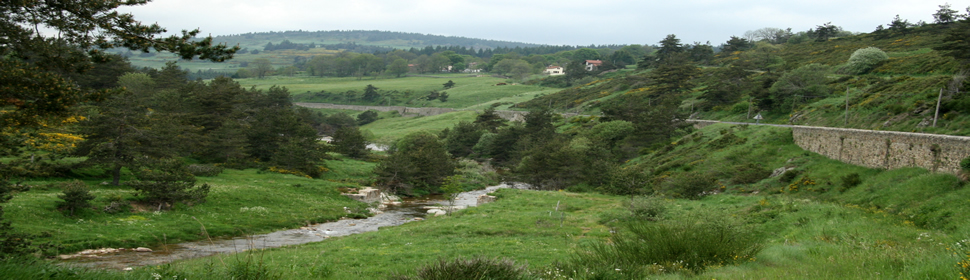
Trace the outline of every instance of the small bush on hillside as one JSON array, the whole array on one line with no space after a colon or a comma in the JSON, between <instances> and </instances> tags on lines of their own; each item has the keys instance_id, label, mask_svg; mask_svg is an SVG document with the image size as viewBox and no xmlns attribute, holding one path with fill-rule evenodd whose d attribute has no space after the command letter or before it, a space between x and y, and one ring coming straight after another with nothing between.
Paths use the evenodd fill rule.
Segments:
<instances>
[{"instance_id":1,"label":"small bush on hillside","mask_svg":"<svg viewBox=\"0 0 970 280\"><path fill-rule=\"evenodd\" d=\"M378 112L374 110L369 110L359 114L356 119L357 121L357 125L362 126L373 122L377 120L378 118Z\"/></svg>"},{"instance_id":2,"label":"small bush on hillside","mask_svg":"<svg viewBox=\"0 0 970 280\"><path fill-rule=\"evenodd\" d=\"M746 102L740 102L732 106L731 111L733 113L738 114L742 114L746 113L750 110L751 106L750 103Z\"/></svg>"},{"instance_id":3,"label":"small bush on hillside","mask_svg":"<svg viewBox=\"0 0 970 280\"><path fill-rule=\"evenodd\" d=\"M757 164L749 163L749 164L737 166L734 168L735 174L729 181L733 184L750 184L755 183L769 177L773 171L768 170Z\"/></svg>"},{"instance_id":4,"label":"small bush on hillside","mask_svg":"<svg viewBox=\"0 0 970 280\"><path fill-rule=\"evenodd\" d=\"M74 216L78 210L86 209L91 207L90 201L94 199L94 195L90 194L89 190L85 184L79 180L75 180L65 185L62 194L57 197L63 201L57 203L57 208L69 216Z\"/></svg>"},{"instance_id":5,"label":"small bush on hillside","mask_svg":"<svg viewBox=\"0 0 970 280\"><path fill-rule=\"evenodd\" d=\"M575 271L576 276L595 276L599 279L641 279L651 274L674 273L681 272L698 273L710 266L732 265L750 260L762 249L757 233L745 227L727 222L728 219L710 219L705 221L687 220L669 220L658 222L637 221L628 224L625 230L621 230L614 234L610 242L598 243L585 248L569 261L567 266L573 266L566 271Z\"/></svg>"},{"instance_id":6,"label":"small bush on hillside","mask_svg":"<svg viewBox=\"0 0 970 280\"><path fill-rule=\"evenodd\" d=\"M863 74L868 72L889 59L888 55L883 51L875 47L868 47L866 48L858 49L851 55L846 66L842 70L842 72L852 74Z\"/></svg>"},{"instance_id":7,"label":"small bush on hillside","mask_svg":"<svg viewBox=\"0 0 970 280\"><path fill-rule=\"evenodd\" d=\"M453 280L476 279L507 279L511 280L520 279L532 279L529 275L527 268L523 265L516 265L513 260L505 259L489 259L481 257L469 259L458 258L450 261L442 259L436 262L418 269L416 276L400 276L392 277L391 279L407 280L411 279L418 280Z\"/></svg>"},{"instance_id":8,"label":"small bush on hillside","mask_svg":"<svg viewBox=\"0 0 970 280\"><path fill-rule=\"evenodd\" d=\"M673 176L670 180L663 184L664 188L663 193L669 195L680 198L691 199L699 199L712 189L715 179L715 178L707 173L689 172Z\"/></svg>"},{"instance_id":9,"label":"small bush on hillside","mask_svg":"<svg viewBox=\"0 0 970 280\"><path fill-rule=\"evenodd\" d=\"M461 159L458 163L458 167L457 172L464 178L463 183L465 187L464 191L468 191L472 190L481 189L501 183L495 169L488 164L482 164L470 159Z\"/></svg>"},{"instance_id":10,"label":"small bush on hillside","mask_svg":"<svg viewBox=\"0 0 970 280\"><path fill-rule=\"evenodd\" d=\"M632 215L637 218L652 220L657 220L667 211L667 203L663 198L654 196L640 196L631 199L629 207Z\"/></svg>"},{"instance_id":11,"label":"small bush on hillside","mask_svg":"<svg viewBox=\"0 0 970 280\"><path fill-rule=\"evenodd\" d=\"M841 182L841 186L843 191L850 188L854 187L858 185L862 182L860 175L857 173L852 173L845 176L840 177Z\"/></svg>"},{"instance_id":12,"label":"small bush on hillside","mask_svg":"<svg viewBox=\"0 0 970 280\"><path fill-rule=\"evenodd\" d=\"M728 131L729 132L724 133L721 137L713 140L709 143L709 146L714 149L722 149L727 147L739 145L744 144L747 140L747 138L737 136L737 135L732 132Z\"/></svg>"},{"instance_id":13,"label":"small bush on hillside","mask_svg":"<svg viewBox=\"0 0 970 280\"><path fill-rule=\"evenodd\" d=\"M209 164L190 164L187 168L191 174L195 176L208 177L212 177L217 176L223 172L224 168L217 166Z\"/></svg>"},{"instance_id":14,"label":"small bush on hillside","mask_svg":"<svg viewBox=\"0 0 970 280\"><path fill-rule=\"evenodd\" d=\"M630 166L613 168L607 175L608 179L607 183L602 185L597 188L598 191L606 194L621 195L629 195L642 194L647 186L647 183L651 177L649 171L643 165L632 165Z\"/></svg>"},{"instance_id":15,"label":"small bush on hillside","mask_svg":"<svg viewBox=\"0 0 970 280\"><path fill-rule=\"evenodd\" d=\"M827 97L833 91L826 85L829 81L827 74L829 67L821 64L813 63L799 67L784 74L776 81L772 84L769 90L771 101L770 105L774 109L782 109L787 106L791 106L797 102L804 103L807 99Z\"/></svg>"}]
</instances>

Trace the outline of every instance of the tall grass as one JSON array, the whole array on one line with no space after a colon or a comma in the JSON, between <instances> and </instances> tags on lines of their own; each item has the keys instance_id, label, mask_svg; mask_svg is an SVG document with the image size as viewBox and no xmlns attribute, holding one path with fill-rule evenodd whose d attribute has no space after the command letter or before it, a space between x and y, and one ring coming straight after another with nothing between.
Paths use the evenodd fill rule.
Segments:
<instances>
[{"instance_id":1,"label":"tall grass","mask_svg":"<svg viewBox=\"0 0 970 280\"><path fill-rule=\"evenodd\" d=\"M527 274L529 274L527 267L523 265L516 265L515 262L509 259L492 259L481 257L467 258L469 259L459 257L453 260L441 259L418 269L416 275L412 277L406 276L391 277L391 279L400 280L467 280L488 279L517 280L534 279Z\"/></svg>"},{"instance_id":2,"label":"tall grass","mask_svg":"<svg viewBox=\"0 0 970 280\"><path fill-rule=\"evenodd\" d=\"M675 273L684 272L691 274L702 272L708 267L730 265L753 260L763 246L755 233L741 225L728 223L721 220L702 221L692 220L667 220L658 222L637 221L627 224L625 230L621 230L614 234L608 243L596 243L591 245L572 259L569 271L577 271L578 275L605 274L613 274L631 278L640 278L652 274Z\"/></svg>"}]
</instances>

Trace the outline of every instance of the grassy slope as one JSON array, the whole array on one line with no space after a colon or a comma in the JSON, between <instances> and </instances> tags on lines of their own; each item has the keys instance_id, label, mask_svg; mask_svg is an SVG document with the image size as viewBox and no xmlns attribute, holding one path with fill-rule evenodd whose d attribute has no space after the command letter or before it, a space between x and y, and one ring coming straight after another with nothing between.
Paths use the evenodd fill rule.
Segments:
<instances>
[{"instance_id":1,"label":"grassy slope","mask_svg":"<svg viewBox=\"0 0 970 280\"><path fill-rule=\"evenodd\" d=\"M920 122L932 122L939 89L946 85L959 70L959 63L932 48L942 41L946 28L935 25L912 29L908 34L890 36L879 36L872 34L864 34L825 41L778 45L779 49L770 54L780 58L785 68L792 69L811 63L818 63L832 67L833 71L829 75L831 81L828 85L832 92L830 96L796 104L794 112L786 105L772 111L761 111L765 123L788 124L791 116L798 115L795 124L914 132L922 132L957 135L970 135L970 115L953 112L947 114L941 113L937 127L927 127ZM599 103L636 90L646 84L648 72L641 71L608 77L601 77L600 81L569 89L521 105L534 106L550 104L562 110L572 110L577 106L591 114L597 113ZM874 46L886 51L891 58L867 75L859 76L838 74L834 71L843 65L856 49ZM697 118L730 121L754 121L747 118L748 96L742 96L737 103L715 107L712 111L700 112L693 110ZM685 111L691 110L691 104L699 102L700 95L707 85L700 83L680 107ZM845 105L845 91L849 88L849 114L848 123L844 125ZM705 67L701 79L716 67ZM759 77L767 73L755 73L752 77Z\"/></svg>"},{"instance_id":2,"label":"grassy slope","mask_svg":"<svg viewBox=\"0 0 970 280\"><path fill-rule=\"evenodd\" d=\"M367 130L374 135L375 142L387 144L408 134L419 131L431 131L435 132L452 127L461 121L466 121L470 122L475 120L477 113L473 111L461 111L433 116L419 117L402 117L381 119L372 123L362 126L360 130Z\"/></svg>"},{"instance_id":3,"label":"grassy slope","mask_svg":"<svg viewBox=\"0 0 970 280\"><path fill-rule=\"evenodd\" d=\"M64 216L54 208L61 190L54 187L44 187L49 181L29 181L24 183L39 186L27 192L17 193L11 201L4 205L5 217L18 230L30 233L49 235L36 241L53 241L65 246L64 251L70 252L86 249L104 247L132 247L158 245L164 242L173 243L201 239L199 223L204 223L211 236L234 236L266 232L303 225L307 222L320 222L334 220L347 215L343 207L349 207L361 213L365 205L340 195L336 188L345 186L356 187L360 178L368 176L375 163L346 160L328 163L333 171L316 180L289 175L258 172L254 170L228 170L216 177L198 177L199 183L207 183L212 187L206 203L190 207L177 207L173 211L156 212L146 209L133 213L127 212L107 214L100 211L75 217ZM94 206L103 207L110 203L109 198L134 198L134 191L129 188L100 185L96 178L88 181L96 198ZM245 211L255 207L263 207L259 210Z\"/></svg>"},{"instance_id":4,"label":"grassy slope","mask_svg":"<svg viewBox=\"0 0 970 280\"><path fill-rule=\"evenodd\" d=\"M630 162L658 167L660 180L688 173L718 173L730 177L726 166L753 163L769 167L790 166L801 174L790 183L780 182L778 177L768 178L752 184L731 184L720 176L721 192L698 200L667 200L668 209L663 217L676 220L703 217L743 221L762 234L764 249L754 258L735 266L713 267L698 275L673 274L659 275L658 279L942 279L957 277L956 263L970 244L957 243L970 237L965 199L970 193L952 175L930 174L924 170L908 169L886 171L847 165L801 150L790 142L790 131L782 128L715 125L704 128L678 141L666 152L652 154ZM155 268L142 268L128 274L111 274L98 277L150 277L150 272L191 278L224 276L240 267L254 268L259 264L269 272L287 279L306 278L346 279L383 279L392 274L413 273L414 269L441 258L482 256L510 258L542 275L556 274L554 263L568 261L574 252L590 242L605 242L611 229L623 230L616 221L630 219L626 197L581 193L502 190L497 202L443 216L369 233L330 239L322 242L242 254L195 259ZM858 172L863 178L861 185L840 189L838 177ZM717 143L728 133L746 140L741 144L724 146ZM562 227L559 213L552 213L558 203L562 214Z\"/></svg>"}]
</instances>

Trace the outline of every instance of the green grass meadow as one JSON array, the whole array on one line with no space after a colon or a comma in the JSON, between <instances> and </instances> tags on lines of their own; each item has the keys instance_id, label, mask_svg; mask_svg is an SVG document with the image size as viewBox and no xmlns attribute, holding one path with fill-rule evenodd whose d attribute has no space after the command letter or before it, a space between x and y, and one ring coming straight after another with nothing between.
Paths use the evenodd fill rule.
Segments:
<instances>
[{"instance_id":1,"label":"green grass meadow","mask_svg":"<svg viewBox=\"0 0 970 280\"><path fill-rule=\"evenodd\" d=\"M34 186L31 190L15 194L10 202L4 205L5 217L17 230L42 236L36 242L54 242L62 246L60 254L94 248L151 246L197 240L205 238L199 227L204 224L211 237L241 236L297 227L305 224L336 220L347 215L343 207L354 209L356 218L365 214L366 205L340 195L336 188L358 186L359 179L368 175L375 164L361 161L332 161L329 165L334 171L317 180L301 177L254 170L227 170L215 177L198 177L198 184L207 183L212 187L206 202L195 206L177 205L172 211L155 211L151 208L134 205L135 211L123 211L113 214L89 210L75 217L65 216L55 208L61 190L55 185L49 185L50 181L26 181L25 184ZM97 179L86 182L96 197L92 204L100 209L115 201L134 198L135 192L129 188L101 185Z\"/></svg>"},{"instance_id":2,"label":"green grass meadow","mask_svg":"<svg viewBox=\"0 0 970 280\"><path fill-rule=\"evenodd\" d=\"M131 272L102 275L110 278L149 279L153 273L169 277L230 279L240 266L257 267L269 275L285 279L388 279L390 275L411 274L418 268L440 259L480 257L510 259L529 268L532 279L571 279L560 265L590 244L608 242L611 230L624 230L612 221L630 218L629 198L584 193L502 190L497 202L461 211L454 214L357 235L333 238L317 243L188 260L160 266L139 268ZM711 267L699 273L656 274L652 279L952 279L958 274L956 264L962 256L952 248L957 239L945 232L923 229L900 223L896 219L861 209L808 199L795 199L777 196L720 194L706 197L698 201L668 200L666 219L687 219L701 216L742 221L761 233L762 250L758 254L735 265ZM579 272L571 276L575 279L602 279L593 274ZM626 279L620 271L609 275L607 279Z\"/></svg>"},{"instance_id":3,"label":"green grass meadow","mask_svg":"<svg viewBox=\"0 0 970 280\"><path fill-rule=\"evenodd\" d=\"M40 263L28 268L1 264L0 274L32 276L24 279L155 279L162 278L197 279L387 279L394 275L414 275L417 269L436 261L475 257L508 259L527 267L527 279L639 279L612 267L584 267L576 265L576 254L586 254L594 244L611 244L611 231L626 232L628 223L700 223L718 221L736 225L755 236L761 250L752 256L697 271L682 269L669 273L651 274L648 279L958 279L960 262L970 248L967 205L968 189L954 175L930 173L921 169L880 170L847 165L800 149L791 142L790 130L783 128L717 124L695 131L665 148L627 163L631 165L652 164L668 177L732 170L734 165L760 164L769 170L779 166L792 167L796 175L784 181L782 175L747 184L735 184L719 178L720 191L697 200L664 198L655 201L652 209L661 209L653 219L639 216L642 204L631 203L631 197L579 192L500 190L497 202L395 227L308 244L187 260L125 272L77 270ZM214 186L207 203L166 212L151 211L117 214L92 214L78 218L67 218L52 208L58 190L38 188L18 194L4 209L16 228L33 233L51 232L50 239L76 249L109 246L131 247L199 239L201 222L212 235L232 236L258 233L341 217L341 208L362 206L336 194L336 188L365 184L375 163L343 159L327 162L332 172L317 180L252 170L228 171L215 177L199 179ZM376 127L428 126L441 121L418 124L423 118L388 118ZM100 197L131 194L126 190L98 185L94 192ZM854 173L860 175L860 181L848 187L841 178ZM474 117L470 114L449 119Z\"/></svg>"},{"instance_id":4,"label":"green grass meadow","mask_svg":"<svg viewBox=\"0 0 970 280\"><path fill-rule=\"evenodd\" d=\"M363 126L359 129L369 131L373 136L376 143L389 144L398 139L408 134L421 131L432 131L436 132L448 128L450 128L462 121L473 122L479 113L473 111L459 111L432 116L384 118Z\"/></svg>"},{"instance_id":5,"label":"green grass meadow","mask_svg":"<svg viewBox=\"0 0 970 280\"><path fill-rule=\"evenodd\" d=\"M465 74L437 74L433 76L417 76L397 78L386 78L376 79L368 77L360 80L353 77L338 78L297 76L272 76L261 79L253 78L236 80L244 87L254 87L265 90L272 86L279 86L286 87L295 98L304 102L323 102L311 99L306 100L301 97L302 94L324 91L338 93L353 90L361 93L367 85L373 85L382 91L413 91L414 97L408 104L391 104L397 106L420 107L437 107L461 109L483 109L493 103L503 103L504 108L508 108L511 104L529 100L540 94L550 94L559 90L529 85L496 85L509 82L505 79L483 76L472 76ZM421 100L417 97L424 96L432 90L445 91L450 96L446 102ZM443 86L449 79L456 84L453 88L445 90Z\"/></svg>"}]
</instances>

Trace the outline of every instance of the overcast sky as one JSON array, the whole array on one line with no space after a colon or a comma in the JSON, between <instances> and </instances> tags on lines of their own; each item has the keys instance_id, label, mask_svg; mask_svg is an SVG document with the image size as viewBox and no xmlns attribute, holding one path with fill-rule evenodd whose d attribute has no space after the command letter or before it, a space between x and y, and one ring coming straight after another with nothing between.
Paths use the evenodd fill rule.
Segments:
<instances>
[{"instance_id":1,"label":"overcast sky","mask_svg":"<svg viewBox=\"0 0 970 280\"><path fill-rule=\"evenodd\" d=\"M708 0L673 0L657 1L611 0L446 0L163 0L155 0L146 5L121 9L145 23L157 23L171 31L200 28L203 34L222 35L256 32L296 30L314 31L323 30L373 30L406 32L555 45L655 44L669 34L674 34L685 43L710 41L714 46L723 43L732 35L741 36L746 31L765 27L790 28L794 31L803 31L828 22L854 32L872 32L879 24L888 25L896 14L913 23L920 21L933 22L932 14L945 2L910 0L791 0L787 1L749 0L724 1ZM962 15L970 4L970 0L948 1Z\"/></svg>"}]
</instances>

